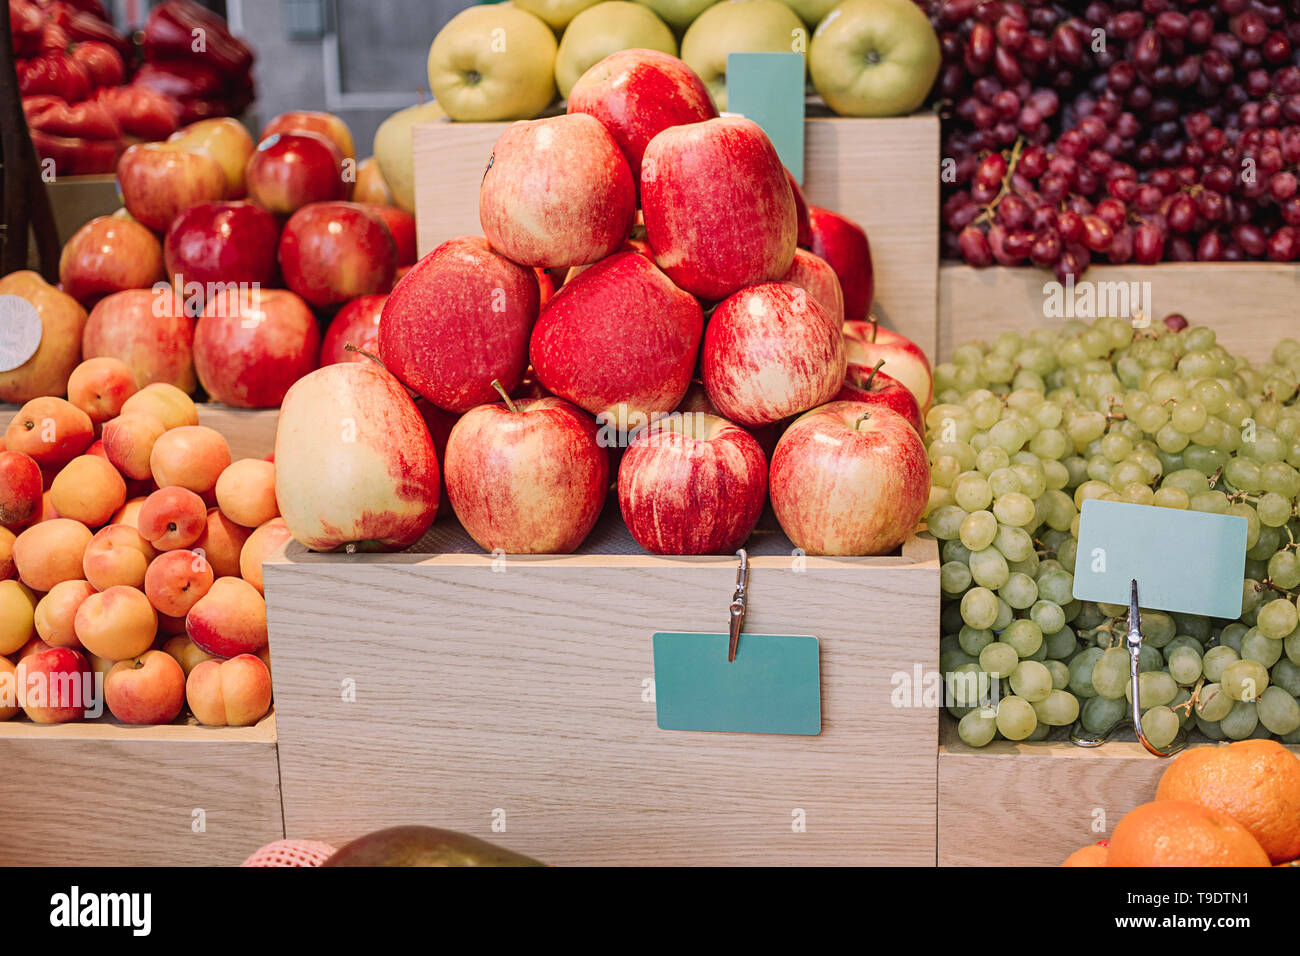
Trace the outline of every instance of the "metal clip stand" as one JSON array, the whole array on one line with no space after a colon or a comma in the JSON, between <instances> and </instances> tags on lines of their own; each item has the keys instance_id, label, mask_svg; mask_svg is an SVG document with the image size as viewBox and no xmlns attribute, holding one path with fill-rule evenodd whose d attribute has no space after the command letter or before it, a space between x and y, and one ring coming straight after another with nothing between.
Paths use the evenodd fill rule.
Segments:
<instances>
[{"instance_id":1,"label":"metal clip stand","mask_svg":"<svg viewBox=\"0 0 1300 956\"><path fill-rule=\"evenodd\" d=\"M1083 730L1081 723L1077 723L1072 730L1070 740L1080 747L1095 747L1105 743L1116 730L1130 720L1137 738L1149 753L1162 757L1171 757L1186 747L1186 734L1180 729L1168 751L1161 751L1148 741L1141 725L1140 688L1139 664L1143 639L1139 606L1137 581L1133 578L1131 585L1128 631L1126 637L1126 644L1130 658L1131 711L1129 718L1121 718L1108 730L1100 734L1090 734Z\"/></svg>"},{"instance_id":2,"label":"metal clip stand","mask_svg":"<svg viewBox=\"0 0 1300 956\"><path fill-rule=\"evenodd\" d=\"M729 608L729 631L728 662L734 662L746 611L747 589L749 578L748 553L742 548L737 553L740 559L736 577L736 587Z\"/></svg>"}]
</instances>

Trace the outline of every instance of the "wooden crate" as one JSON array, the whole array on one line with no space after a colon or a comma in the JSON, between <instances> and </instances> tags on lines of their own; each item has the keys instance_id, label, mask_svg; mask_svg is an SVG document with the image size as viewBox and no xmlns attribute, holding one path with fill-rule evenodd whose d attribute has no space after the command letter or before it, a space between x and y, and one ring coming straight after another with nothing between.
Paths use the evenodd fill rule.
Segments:
<instances>
[{"instance_id":1,"label":"wooden crate","mask_svg":"<svg viewBox=\"0 0 1300 956\"><path fill-rule=\"evenodd\" d=\"M812 115L806 122L804 191L809 202L832 209L862 224L871 239L875 282L875 312L884 323L916 341L932 356L936 345L936 274L938 266L938 198L939 124L933 113L893 119L859 119ZM457 123L446 120L417 125L413 132L419 253L425 255L444 240L460 235L481 233L478 211L479 186L494 143L509 123Z\"/></svg>"},{"instance_id":2,"label":"wooden crate","mask_svg":"<svg viewBox=\"0 0 1300 956\"><path fill-rule=\"evenodd\" d=\"M210 728L189 722L153 727L126 727L107 717L91 722L38 726L20 716L0 724L0 764L12 770L0 783L0 801L11 825L0 828L0 865L84 866L141 865L237 865L261 845L283 837L276 741L276 720L273 713L251 728ZM278 410L247 410L200 404L200 422L224 433L235 457L264 457L272 452ZM0 423L7 424L14 407L0 407Z\"/></svg>"},{"instance_id":3,"label":"wooden crate","mask_svg":"<svg viewBox=\"0 0 1300 956\"><path fill-rule=\"evenodd\" d=\"M569 556L512 556L493 563L446 518L416 547L432 553L365 555L312 554L293 542L264 566L275 671L282 785L287 836L342 841L391 824L421 823L466 831L555 864L847 864L934 865L936 710L891 706L892 675L937 668L938 585L936 544L927 534L910 540L896 556L860 559L807 558L801 573L779 531L752 538L748 633L813 634L821 639L823 730L816 737L659 731L645 688L653 677L651 634L658 630L723 631L736 572L735 558L655 558L636 548L612 507L580 552Z\"/></svg>"},{"instance_id":4,"label":"wooden crate","mask_svg":"<svg viewBox=\"0 0 1300 956\"><path fill-rule=\"evenodd\" d=\"M1082 277L1086 282L1150 282L1153 311L1157 318L1180 311L1192 324L1214 327L1219 342L1231 351L1257 363L1269 360L1274 345L1286 336L1300 337L1300 266L1275 263L1164 263L1152 266L1091 266ZM956 346L975 339L990 341L1007 329L1027 333L1038 327L1062 322L1045 316L1045 284L1056 281L1049 271L1033 268L976 268L946 263L939 269L938 360L949 361Z\"/></svg>"}]
</instances>

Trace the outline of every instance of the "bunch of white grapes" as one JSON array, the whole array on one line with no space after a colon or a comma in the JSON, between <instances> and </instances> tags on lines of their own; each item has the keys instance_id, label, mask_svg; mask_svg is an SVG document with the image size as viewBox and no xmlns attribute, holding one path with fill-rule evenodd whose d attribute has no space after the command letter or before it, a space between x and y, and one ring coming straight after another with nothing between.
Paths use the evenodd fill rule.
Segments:
<instances>
[{"instance_id":1,"label":"bunch of white grapes","mask_svg":"<svg viewBox=\"0 0 1300 956\"><path fill-rule=\"evenodd\" d=\"M1296 513L1300 490L1300 343L1286 338L1273 349L1271 363L1257 368L1225 351L1209 328L1189 326L1177 331L1158 321L1143 329L1126 320L1103 317L1090 325L1079 321L956 348L952 361L935 368L935 403L926 416L926 442L933 469L927 526L941 542L942 633L940 663L961 740L980 747L995 739L1038 740L1080 721L1088 732L1104 733L1131 711L1126 607L1074 600L1072 592L1081 504L1090 498L1240 516L1248 522L1242 613L1237 621L1144 610L1139 693L1143 731L1154 746L1166 747L1183 727L1215 740L1273 736L1300 744L1300 520Z\"/></svg>"}]
</instances>

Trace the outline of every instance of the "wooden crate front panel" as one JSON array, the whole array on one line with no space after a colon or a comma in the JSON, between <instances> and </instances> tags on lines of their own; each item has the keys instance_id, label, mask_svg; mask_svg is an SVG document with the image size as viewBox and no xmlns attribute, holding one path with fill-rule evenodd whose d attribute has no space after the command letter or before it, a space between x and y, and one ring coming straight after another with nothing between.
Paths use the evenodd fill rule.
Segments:
<instances>
[{"instance_id":1,"label":"wooden crate front panel","mask_svg":"<svg viewBox=\"0 0 1300 956\"><path fill-rule=\"evenodd\" d=\"M509 559L504 573L493 572L487 555L458 566L445 554L425 564L269 562L265 568L275 672L287 836L343 841L390 824L420 823L464 830L556 864L934 864L936 711L891 707L891 674L936 667L937 563L910 568L812 567L800 575L775 558L756 559L746 630L751 633L809 633L822 639L823 733L816 737L667 732L656 729L655 706L642 695L653 672L651 634L658 630L723 630L735 566L719 559L636 567L566 566L567 559ZM794 813L806 814L806 833L793 832ZM505 816L505 832L493 831L494 813Z\"/></svg>"},{"instance_id":2,"label":"wooden crate front panel","mask_svg":"<svg viewBox=\"0 0 1300 956\"><path fill-rule=\"evenodd\" d=\"M1213 327L1220 343L1234 354L1245 356L1256 363L1269 361L1274 345L1285 337L1300 337L1300 266L1271 263L1164 263L1153 266L1090 266L1083 278L1090 282L1151 282L1152 305L1157 319L1174 312L1182 313L1192 324ZM1055 280L1049 271L1035 268L974 268L962 265L943 265L939 272L938 360L949 361L956 346L977 339L991 342L999 333L1010 330L1026 334L1039 327L1059 325L1063 321L1044 316L1044 284Z\"/></svg>"},{"instance_id":3,"label":"wooden crate front panel","mask_svg":"<svg viewBox=\"0 0 1300 956\"><path fill-rule=\"evenodd\" d=\"M0 866L237 865L263 844L283 838L274 717L270 715L253 728L207 728L190 725L131 727L105 722L45 726L17 720L0 724L0 762L11 771L0 778L0 802L5 818L0 830ZM201 833L195 830L197 810L203 810Z\"/></svg>"}]
</instances>

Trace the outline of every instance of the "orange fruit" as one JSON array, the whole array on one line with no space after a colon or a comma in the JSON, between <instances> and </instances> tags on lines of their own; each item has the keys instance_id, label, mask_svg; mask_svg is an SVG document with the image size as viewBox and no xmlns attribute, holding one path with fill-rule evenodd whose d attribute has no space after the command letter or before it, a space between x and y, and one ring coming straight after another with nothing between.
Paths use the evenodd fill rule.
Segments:
<instances>
[{"instance_id":1,"label":"orange fruit","mask_svg":"<svg viewBox=\"0 0 1300 956\"><path fill-rule=\"evenodd\" d=\"M1268 856L1249 832L1232 818L1194 803L1178 800L1158 800L1137 807L1120 820L1112 834L1107 859L1107 866L1215 866L1224 867L1247 866L1270 866Z\"/></svg>"},{"instance_id":2,"label":"orange fruit","mask_svg":"<svg viewBox=\"0 0 1300 956\"><path fill-rule=\"evenodd\" d=\"M1085 846L1070 854L1062 863L1061 867L1103 867L1107 865L1108 851L1107 846L1103 843L1098 843Z\"/></svg>"},{"instance_id":3,"label":"orange fruit","mask_svg":"<svg viewBox=\"0 0 1300 956\"><path fill-rule=\"evenodd\" d=\"M1300 857L1300 759L1274 740L1253 739L1224 745L1197 747L1180 754L1165 771L1157 787L1155 799L1190 801L1231 817L1251 833L1275 863Z\"/></svg>"}]
</instances>

